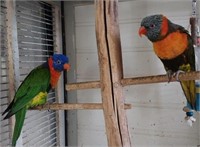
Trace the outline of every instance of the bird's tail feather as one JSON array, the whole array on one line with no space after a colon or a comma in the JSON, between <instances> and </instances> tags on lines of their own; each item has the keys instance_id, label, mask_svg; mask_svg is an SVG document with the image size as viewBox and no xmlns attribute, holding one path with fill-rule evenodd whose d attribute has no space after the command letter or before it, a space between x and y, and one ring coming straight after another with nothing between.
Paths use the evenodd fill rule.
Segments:
<instances>
[{"instance_id":1,"label":"bird's tail feather","mask_svg":"<svg viewBox=\"0 0 200 147\"><path fill-rule=\"evenodd\" d=\"M23 108L16 113L15 116L16 119L15 124L14 131L12 139L12 146L15 146L18 139L21 133L22 128L24 121L27 108L25 107Z\"/></svg>"},{"instance_id":2,"label":"bird's tail feather","mask_svg":"<svg viewBox=\"0 0 200 147\"><path fill-rule=\"evenodd\" d=\"M13 100L6 109L2 114L3 115L8 112L11 108L14 102L14 100ZM9 118L7 117L3 119Z\"/></svg>"},{"instance_id":3,"label":"bird's tail feather","mask_svg":"<svg viewBox=\"0 0 200 147\"><path fill-rule=\"evenodd\" d=\"M196 110L196 103L195 105L196 101L196 92L195 81L193 80L189 80L191 81L182 81L180 82L185 95L187 100L190 105L191 105L192 109Z\"/></svg>"}]
</instances>

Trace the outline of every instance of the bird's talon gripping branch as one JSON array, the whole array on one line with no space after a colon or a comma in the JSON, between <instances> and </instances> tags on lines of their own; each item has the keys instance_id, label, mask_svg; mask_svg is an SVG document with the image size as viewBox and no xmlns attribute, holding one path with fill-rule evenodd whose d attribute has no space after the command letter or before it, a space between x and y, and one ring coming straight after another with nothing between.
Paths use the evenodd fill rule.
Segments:
<instances>
[{"instance_id":1,"label":"bird's talon gripping branch","mask_svg":"<svg viewBox=\"0 0 200 147\"><path fill-rule=\"evenodd\" d=\"M40 106L45 109L49 112L50 112L50 104L48 102L42 105Z\"/></svg>"},{"instance_id":2,"label":"bird's talon gripping branch","mask_svg":"<svg viewBox=\"0 0 200 147\"><path fill-rule=\"evenodd\" d=\"M180 70L178 70L174 75L174 76L178 82L180 82L179 78L179 74L182 73L186 73L184 71Z\"/></svg>"},{"instance_id":3,"label":"bird's talon gripping branch","mask_svg":"<svg viewBox=\"0 0 200 147\"><path fill-rule=\"evenodd\" d=\"M48 110L49 113L50 111L50 104L48 103L46 103Z\"/></svg>"},{"instance_id":4,"label":"bird's talon gripping branch","mask_svg":"<svg viewBox=\"0 0 200 147\"><path fill-rule=\"evenodd\" d=\"M167 70L168 83L170 83L172 79L173 76L173 72L171 70Z\"/></svg>"}]
</instances>

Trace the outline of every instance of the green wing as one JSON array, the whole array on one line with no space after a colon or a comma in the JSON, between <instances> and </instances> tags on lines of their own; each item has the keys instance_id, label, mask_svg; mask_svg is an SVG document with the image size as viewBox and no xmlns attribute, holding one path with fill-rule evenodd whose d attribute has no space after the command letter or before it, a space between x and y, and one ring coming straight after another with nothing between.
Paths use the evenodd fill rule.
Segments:
<instances>
[{"instance_id":1,"label":"green wing","mask_svg":"<svg viewBox=\"0 0 200 147\"><path fill-rule=\"evenodd\" d=\"M10 117L18 111L24 107L40 92L47 92L47 91L49 87L50 79L50 74L49 69L42 66L39 66L31 71L29 75L27 76L18 89L16 93L12 103L11 102L10 110L7 110L8 112L7 116L4 118L8 118Z\"/></svg>"}]
</instances>

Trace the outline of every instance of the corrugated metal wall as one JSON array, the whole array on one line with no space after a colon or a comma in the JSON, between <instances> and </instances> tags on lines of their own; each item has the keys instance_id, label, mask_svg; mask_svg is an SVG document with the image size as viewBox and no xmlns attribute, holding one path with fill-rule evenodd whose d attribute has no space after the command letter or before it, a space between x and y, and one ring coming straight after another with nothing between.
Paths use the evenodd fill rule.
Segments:
<instances>
[{"instance_id":1,"label":"corrugated metal wall","mask_svg":"<svg viewBox=\"0 0 200 147\"><path fill-rule=\"evenodd\" d=\"M55 23L54 6L45 2L39 1L16 1L14 4L14 18L16 25L13 26L13 35L17 34L16 35L15 41L17 41L15 48L14 55L17 62L14 63L15 73L15 80L18 86L24 79L31 70L35 67L45 62L49 56L53 54L54 50L54 46L56 46L54 37L56 37L56 30L54 25ZM21 136L18 143L19 145L30 146L55 146L59 145L58 128L59 130L58 121L58 111L35 111L27 111L26 117ZM1 48L1 60L3 64L1 64L1 76L3 81L1 83L2 88L1 91L1 112L6 109L8 98L7 94L8 92L6 83L7 78L6 67L6 49L2 44ZM2 142L2 146L9 145L10 140L8 135L10 135L8 122L9 120L1 121L2 123L1 128L1 132L0 136L5 143ZM50 91L48 95L48 102L52 103L57 101L55 91ZM1 16L5 16L2 8L1 10ZM5 29L3 23L1 25L1 30ZM2 34L2 43L4 38ZM0 18L4 20L4 17ZM1 32L4 33L4 31Z\"/></svg>"},{"instance_id":2,"label":"corrugated metal wall","mask_svg":"<svg viewBox=\"0 0 200 147\"><path fill-rule=\"evenodd\" d=\"M196 122L193 127L189 127L184 121L185 114L181 109L187 104L179 83L174 83L169 83L153 84L134 86L128 86L124 88L124 92L127 103L131 103L134 107L130 110L127 110L127 116L132 144L134 146L196 146L199 142L199 121ZM134 1L119 2L119 17L121 38L124 70L124 76L127 77L146 76L151 75L164 74L165 71L161 62L153 52L152 45L145 37L139 39L138 30L142 18L150 14L161 13L169 17L174 22L182 25L188 29L189 23L189 18L192 13L192 5L191 1L181 0L172 1L144 0L138 0ZM99 71L96 42L95 29L95 10L94 5L85 5L75 7L75 28L76 60L77 64L76 75L77 81L99 80ZM97 110L93 111L86 110L88 111L78 111L77 115L78 117L77 123L78 141L78 146L99 146L97 145L106 146L107 142L105 131L104 119L102 111ZM77 98L78 102L101 102L100 90L79 90L77 93ZM195 115L199 120L199 114Z\"/></svg>"}]
</instances>

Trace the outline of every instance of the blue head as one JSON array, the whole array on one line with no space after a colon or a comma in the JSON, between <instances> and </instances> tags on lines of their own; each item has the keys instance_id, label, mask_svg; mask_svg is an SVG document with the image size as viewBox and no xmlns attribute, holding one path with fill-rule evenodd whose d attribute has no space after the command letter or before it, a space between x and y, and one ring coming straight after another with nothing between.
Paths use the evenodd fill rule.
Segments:
<instances>
[{"instance_id":1,"label":"blue head","mask_svg":"<svg viewBox=\"0 0 200 147\"><path fill-rule=\"evenodd\" d=\"M68 57L62 54L54 54L52 57L53 62L53 66L55 70L60 72L64 70L69 70L70 68L69 61Z\"/></svg>"}]
</instances>

